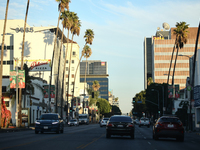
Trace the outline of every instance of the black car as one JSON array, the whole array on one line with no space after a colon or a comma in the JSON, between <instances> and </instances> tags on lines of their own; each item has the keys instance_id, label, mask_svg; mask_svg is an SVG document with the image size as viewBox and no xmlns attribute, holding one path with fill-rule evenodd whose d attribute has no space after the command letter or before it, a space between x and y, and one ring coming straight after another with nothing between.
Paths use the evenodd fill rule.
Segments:
<instances>
[{"instance_id":1,"label":"black car","mask_svg":"<svg viewBox=\"0 0 200 150\"><path fill-rule=\"evenodd\" d=\"M176 138L176 140L183 141L184 141L184 128L182 123L178 117L170 116L163 116L159 118L153 126L153 139L158 140L160 137L165 138Z\"/></svg>"},{"instance_id":2,"label":"black car","mask_svg":"<svg viewBox=\"0 0 200 150\"><path fill-rule=\"evenodd\" d=\"M54 113L44 113L46 114L42 114L38 120L36 120L35 125L35 134L46 132L55 132L59 134L59 132L63 133L64 131L64 125L63 121L59 115L60 114Z\"/></svg>"},{"instance_id":3,"label":"black car","mask_svg":"<svg viewBox=\"0 0 200 150\"><path fill-rule=\"evenodd\" d=\"M133 121L131 118L132 117L119 115L115 115L111 117L108 122L106 126L106 138L110 138L112 134L113 135L130 135L133 140L134 138L134 131L135 129Z\"/></svg>"}]
</instances>

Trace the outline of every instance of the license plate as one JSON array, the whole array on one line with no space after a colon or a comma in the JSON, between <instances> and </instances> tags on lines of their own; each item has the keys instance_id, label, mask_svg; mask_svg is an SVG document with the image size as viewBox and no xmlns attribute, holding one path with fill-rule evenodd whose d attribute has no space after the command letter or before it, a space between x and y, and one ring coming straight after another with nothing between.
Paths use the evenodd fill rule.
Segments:
<instances>
[{"instance_id":1,"label":"license plate","mask_svg":"<svg viewBox=\"0 0 200 150\"><path fill-rule=\"evenodd\" d=\"M44 126L44 129L48 129L48 126Z\"/></svg>"},{"instance_id":2,"label":"license plate","mask_svg":"<svg viewBox=\"0 0 200 150\"><path fill-rule=\"evenodd\" d=\"M123 127L123 125L118 125L118 127Z\"/></svg>"},{"instance_id":3,"label":"license plate","mask_svg":"<svg viewBox=\"0 0 200 150\"><path fill-rule=\"evenodd\" d=\"M168 124L169 129L170 128L174 127L174 125L172 124Z\"/></svg>"}]
</instances>

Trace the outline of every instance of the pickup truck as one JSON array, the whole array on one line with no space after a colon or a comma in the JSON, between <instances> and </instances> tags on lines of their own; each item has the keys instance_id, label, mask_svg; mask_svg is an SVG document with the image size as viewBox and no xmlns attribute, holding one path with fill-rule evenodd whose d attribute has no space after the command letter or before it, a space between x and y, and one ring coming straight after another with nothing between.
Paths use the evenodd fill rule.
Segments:
<instances>
[{"instance_id":1,"label":"pickup truck","mask_svg":"<svg viewBox=\"0 0 200 150\"><path fill-rule=\"evenodd\" d=\"M140 120L139 127L143 126L147 126L149 129L150 125L150 120L148 118L144 117L143 116Z\"/></svg>"}]
</instances>

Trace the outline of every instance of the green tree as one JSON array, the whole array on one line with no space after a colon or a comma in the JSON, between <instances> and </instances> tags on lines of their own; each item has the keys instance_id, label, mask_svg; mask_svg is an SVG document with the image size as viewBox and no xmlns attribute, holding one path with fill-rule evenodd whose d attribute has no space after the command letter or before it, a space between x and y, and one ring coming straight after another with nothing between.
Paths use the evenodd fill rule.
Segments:
<instances>
[{"instance_id":1,"label":"green tree","mask_svg":"<svg viewBox=\"0 0 200 150\"><path fill-rule=\"evenodd\" d=\"M99 90L100 86L99 82L96 80L94 82L93 80L93 85L92 86L94 91L95 91Z\"/></svg>"},{"instance_id":2,"label":"green tree","mask_svg":"<svg viewBox=\"0 0 200 150\"><path fill-rule=\"evenodd\" d=\"M81 61L83 56L85 55L85 48L86 44L88 44L92 45L92 44L94 37L94 33L92 29L87 29L84 36L85 40L85 44L81 54L81 56L79 60L79 62L76 69L74 78L73 91L73 98L74 96L74 90L76 78L77 72Z\"/></svg>"},{"instance_id":3,"label":"green tree","mask_svg":"<svg viewBox=\"0 0 200 150\"><path fill-rule=\"evenodd\" d=\"M120 108L114 105L111 105L112 109L112 115L121 115L122 114Z\"/></svg>"},{"instance_id":4,"label":"green tree","mask_svg":"<svg viewBox=\"0 0 200 150\"><path fill-rule=\"evenodd\" d=\"M97 103L98 108L100 112L100 114L102 114L109 113L111 109L111 107L109 103L106 99L100 98L98 98Z\"/></svg>"},{"instance_id":5,"label":"green tree","mask_svg":"<svg viewBox=\"0 0 200 150\"><path fill-rule=\"evenodd\" d=\"M2 81L3 67L3 61L4 49L4 45L5 33L6 29L7 17L9 2L9 0L7 0L7 4L6 8L5 19L4 24L3 35L1 49L1 59L0 74L0 86L1 84L0 89L0 129L1 127L1 117L2 103L1 98L2 100Z\"/></svg>"},{"instance_id":6,"label":"green tree","mask_svg":"<svg viewBox=\"0 0 200 150\"><path fill-rule=\"evenodd\" d=\"M147 81L148 87L152 82L153 84L153 80L150 76Z\"/></svg>"}]
</instances>

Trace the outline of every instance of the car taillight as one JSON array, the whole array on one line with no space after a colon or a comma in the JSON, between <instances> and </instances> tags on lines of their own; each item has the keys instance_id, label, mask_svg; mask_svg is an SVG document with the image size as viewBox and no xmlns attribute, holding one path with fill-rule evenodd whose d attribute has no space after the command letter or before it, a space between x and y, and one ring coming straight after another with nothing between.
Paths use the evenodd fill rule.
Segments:
<instances>
[{"instance_id":1,"label":"car taillight","mask_svg":"<svg viewBox=\"0 0 200 150\"><path fill-rule=\"evenodd\" d=\"M127 127L133 127L133 125L132 124L128 124Z\"/></svg>"},{"instance_id":2,"label":"car taillight","mask_svg":"<svg viewBox=\"0 0 200 150\"><path fill-rule=\"evenodd\" d=\"M178 125L178 127L182 127L184 125L180 122Z\"/></svg>"},{"instance_id":3,"label":"car taillight","mask_svg":"<svg viewBox=\"0 0 200 150\"><path fill-rule=\"evenodd\" d=\"M159 125L163 127L164 125L160 122L158 122L158 126Z\"/></svg>"},{"instance_id":4,"label":"car taillight","mask_svg":"<svg viewBox=\"0 0 200 150\"><path fill-rule=\"evenodd\" d=\"M106 125L108 126L106 127L114 127L114 125L110 123Z\"/></svg>"}]
</instances>

